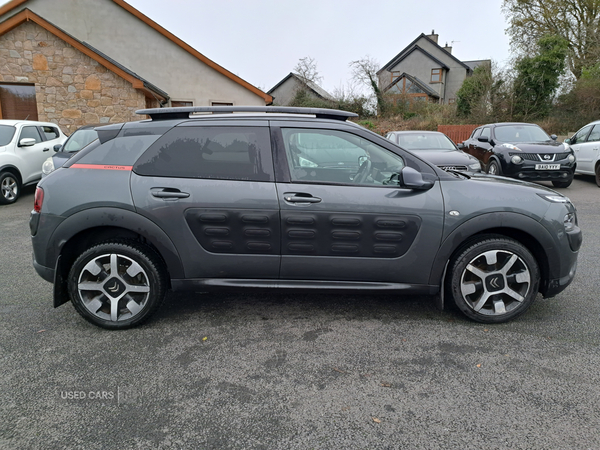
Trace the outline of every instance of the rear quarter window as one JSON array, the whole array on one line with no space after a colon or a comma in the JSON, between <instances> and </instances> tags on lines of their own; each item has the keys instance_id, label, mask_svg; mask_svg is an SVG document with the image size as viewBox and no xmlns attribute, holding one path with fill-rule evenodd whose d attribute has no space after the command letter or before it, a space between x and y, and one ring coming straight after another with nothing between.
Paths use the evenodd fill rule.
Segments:
<instances>
[{"instance_id":1,"label":"rear quarter window","mask_svg":"<svg viewBox=\"0 0 600 450\"><path fill-rule=\"evenodd\" d=\"M71 158L71 164L76 162L82 164L122 165L131 166L160 136L158 135L145 135L143 136L137 136L117 137L91 149L92 151L78 153L75 157Z\"/></svg>"}]
</instances>

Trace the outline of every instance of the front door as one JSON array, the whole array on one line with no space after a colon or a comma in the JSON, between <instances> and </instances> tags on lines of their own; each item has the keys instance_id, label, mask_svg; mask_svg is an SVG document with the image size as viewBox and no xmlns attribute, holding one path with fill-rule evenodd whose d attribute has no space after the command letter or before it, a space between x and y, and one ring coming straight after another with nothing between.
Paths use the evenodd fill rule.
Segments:
<instances>
[{"instance_id":1,"label":"front door","mask_svg":"<svg viewBox=\"0 0 600 450\"><path fill-rule=\"evenodd\" d=\"M44 162L50 155L51 143L43 140L37 126L24 126L20 131L17 140L17 144L15 148L15 153L22 163L20 168L24 184L41 179L41 170ZM35 139L35 144L31 146L20 146L19 144L23 138L30 138Z\"/></svg>"},{"instance_id":2,"label":"front door","mask_svg":"<svg viewBox=\"0 0 600 450\"><path fill-rule=\"evenodd\" d=\"M401 189L391 184L392 175L398 173L407 163L408 153L403 157L387 148L384 143L375 143L349 130L294 128L281 126L280 136L289 170L290 182L276 184L281 210L282 256L280 277L285 280L327 280L359 282L363 281L420 284L427 284L430 268L441 238L443 222L443 202L438 182L429 191L416 191Z\"/></svg>"}]
</instances>

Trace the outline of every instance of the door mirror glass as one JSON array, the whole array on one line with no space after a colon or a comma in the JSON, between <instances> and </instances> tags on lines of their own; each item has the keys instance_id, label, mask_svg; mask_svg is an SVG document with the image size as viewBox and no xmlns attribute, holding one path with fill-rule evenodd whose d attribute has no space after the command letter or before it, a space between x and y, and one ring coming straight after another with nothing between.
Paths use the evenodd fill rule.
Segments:
<instances>
[{"instance_id":1,"label":"door mirror glass","mask_svg":"<svg viewBox=\"0 0 600 450\"><path fill-rule=\"evenodd\" d=\"M568 138L564 140L564 143L569 144L571 144L571 140L572 139Z\"/></svg>"}]
</instances>

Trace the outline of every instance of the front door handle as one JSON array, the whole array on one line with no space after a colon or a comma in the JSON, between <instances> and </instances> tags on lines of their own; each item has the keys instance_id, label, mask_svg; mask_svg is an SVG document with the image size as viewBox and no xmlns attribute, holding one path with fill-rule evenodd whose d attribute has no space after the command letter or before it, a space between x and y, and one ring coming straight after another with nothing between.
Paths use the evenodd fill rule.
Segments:
<instances>
[{"instance_id":1,"label":"front door handle","mask_svg":"<svg viewBox=\"0 0 600 450\"><path fill-rule=\"evenodd\" d=\"M322 199L317 197L313 197L312 195L303 193L284 193L284 198L286 202L295 203L318 203L322 201Z\"/></svg>"},{"instance_id":2,"label":"front door handle","mask_svg":"<svg viewBox=\"0 0 600 450\"><path fill-rule=\"evenodd\" d=\"M185 192L181 192L179 189L171 188L152 188L151 192L153 196L158 198L169 199L187 198L191 195Z\"/></svg>"},{"instance_id":3,"label":"front door handle","mask_svg":"<svg viewBox=\"0 0 600 450\"><path fill-rule=\"evenodd\" d=\"M46 152L50 150L49 148L45 148L44 147L43 152Z\"/></svg>"}]
</instances>

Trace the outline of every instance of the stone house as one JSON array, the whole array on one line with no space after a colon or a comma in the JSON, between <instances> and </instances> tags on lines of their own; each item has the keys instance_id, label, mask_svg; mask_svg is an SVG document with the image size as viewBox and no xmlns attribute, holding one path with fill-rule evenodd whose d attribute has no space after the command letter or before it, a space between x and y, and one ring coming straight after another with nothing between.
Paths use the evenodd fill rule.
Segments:
<instances>
[{"instance_id":1,"label":"stone house","mask_svg":"<svg viewBox=\"0 0 600 450\"><path fill-rule=\"evenodd\" d=\"M266 93L272 96L274 105L279 106L288 106L297 94L298 90L303 89L311 97L317 99L332 101L335 99L326 91L315 83L309 80L305 79L299 75L294 73L290 73Z\"/></svg>"},{"instance_id":2,"label":"stone house","mask_svg":"<svg viewBox=\"0 0 600 450\"><path fill-rule=\"evenodd\" d=\"M470 76L476 67L483 64L491 64L490 60L461 61L452 55L452 47L447 44L442 48L438 43L438 36L434 31L429 35L422 34L407 46L377 72L379 85L383 92L399 97L407 97L412 101L432 101L447 104L455 102L456 94L466 77Z\"/></svg>"},{"instance_id":3,"label":"stone house","mask_svg":"<svg viewBox=\"0 0 600 450\"><path fill-rule=\"evenodd\" d=\"M271 103L272 97L210 60L122 0L13 0L0 8L0 118L50 121L59 124L65 133L70 133L81 125L93 123L112 123L141 119L134 111L144 108L166 106L263 105Z\"/></svg>"}]
</instances>

